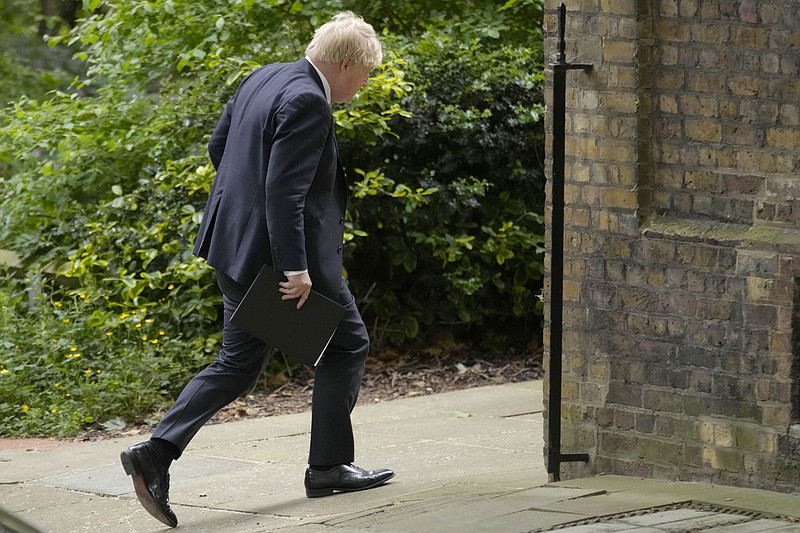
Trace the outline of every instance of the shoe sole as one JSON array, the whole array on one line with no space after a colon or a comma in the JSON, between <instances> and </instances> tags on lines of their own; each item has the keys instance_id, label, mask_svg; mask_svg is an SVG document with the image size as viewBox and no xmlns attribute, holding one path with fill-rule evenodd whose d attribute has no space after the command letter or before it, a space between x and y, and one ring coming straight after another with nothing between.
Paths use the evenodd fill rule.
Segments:
<instances>
[{"instance_id":1,"label":"shoe sole","mask_svg":"<svg viewBox=\"0 0 800 533\"><path fill-rule=\"evenodd\" d=\"M176 527L178 524L177 520L173 520L162 511L155 499L151 496L144 478L141 473L142 469L136 457L124 450L120 456L121 463L126 474L131 476L137 497L141 505L156 519L172 528Z\"/></svg>"},{"instance_id":2,"label":"shoe sole","mask_svg":"<svg viewBox=\"0 0 800 533\"><path fill-rule=\"evenodd\" d=\"M362 487L354 488L334 487L330 487L315 489L306 489L306 496L309 498L313 498L330 496L337 492L356 492L375 488L385 483L394 477L394 472L393 474L372 484Z\"/></svg>"}]
</instances>

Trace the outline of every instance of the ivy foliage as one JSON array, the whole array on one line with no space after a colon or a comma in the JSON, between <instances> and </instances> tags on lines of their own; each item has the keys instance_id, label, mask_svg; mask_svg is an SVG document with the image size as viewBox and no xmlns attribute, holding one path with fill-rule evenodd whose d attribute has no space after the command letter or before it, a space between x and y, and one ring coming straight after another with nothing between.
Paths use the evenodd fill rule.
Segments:
<instances>
[{"instance_id":1,"label":"ivy foliage","mask_svg":"<svg viewBox=\"0 0 800 533\"><path fill-rule=\"evenodd\" d=\"M334 110L354 197L347 221L348 273L377 346L401 348L442 328L458 326L459 333L474 339L476 330L500 348L523 346L537 330L536 297L541 284L542 130L540 0L438 2L341 0L83 0L83 16L73 29L49 37L53 50L71 50L86 70L68 87L53 83L51 93L21 90L0 119L0 247L16 251L23 267L0 282L0 434L73 434L86 424L142 417L169 402L190 375L213 358L220 343L219 296L210 267L190 253L213 177L205 145L225 102L245 75L261 64L299 58L313 29L342 8L358 11L384 31L385 62L351 104Z\"/></svg>"}]
</instances>

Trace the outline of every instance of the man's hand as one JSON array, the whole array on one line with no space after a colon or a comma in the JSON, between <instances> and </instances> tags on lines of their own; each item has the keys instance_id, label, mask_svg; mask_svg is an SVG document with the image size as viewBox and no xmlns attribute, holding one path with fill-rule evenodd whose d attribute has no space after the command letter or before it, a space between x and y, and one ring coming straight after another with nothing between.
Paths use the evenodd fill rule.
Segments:
<instances>
[{"instance_id":1,"label":"man's hand","mask_svg":"<svg viewBox=\"0 0 800 533\"><path fill-rule=\"evenodd\" d=\"M299 299L297 309L301 308L310 294L312 283L310 277L306 271L304 273L287 277L287 281L279 283L280 287L280 291L283 295L282 300Z\"/></svg>"}]
</instances>

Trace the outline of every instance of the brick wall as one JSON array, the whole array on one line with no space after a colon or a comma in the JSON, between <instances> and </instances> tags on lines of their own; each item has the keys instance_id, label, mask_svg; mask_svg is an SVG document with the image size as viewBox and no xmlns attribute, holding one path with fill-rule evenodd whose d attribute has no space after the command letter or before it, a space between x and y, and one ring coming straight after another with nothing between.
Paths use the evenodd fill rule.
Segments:
<instances>
[{"instance_id":1,"label":"brick wall","mask_svg":"<svg viewBox=\"0 0 800 533\"><path fill-rule=\"evenodd\" d=\"M590 464L566 463L560 473L565 477L609 473L732 484L787 491L800 490L800 414L798 403L800 356L800 38L800 2L766 0L567 0L567 61L594 63L594 72L570 71L567 82L562 447L565 453L589 452ZM546 0L546 58L555 60L558 0Z\"/></svg>"}]
</instances>

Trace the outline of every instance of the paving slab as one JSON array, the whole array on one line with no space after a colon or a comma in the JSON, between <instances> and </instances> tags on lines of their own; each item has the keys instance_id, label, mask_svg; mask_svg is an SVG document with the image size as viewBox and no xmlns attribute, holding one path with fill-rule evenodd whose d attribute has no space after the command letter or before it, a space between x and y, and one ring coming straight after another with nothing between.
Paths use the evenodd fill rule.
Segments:
<instances>
[{"instance_id":1,"label":"paving slab","mask_svg":"<svg viewBox=\"0 0 800 533\"><path fill-rule=\"evenodd\" d=\"M633 502L642 502L641 508L647 508L654 501L661 501L665 504L684 501L702 502L740 510L746 510L800 519L800 494L787 494L755 489L723 486L703 483L679 482L610 475L563 481L553 485L568 488L578 488L604 490L610 494L617 493Z\"/></svg>"},{"instance_id":2,"label":"paving slab","mask_svg":"<svg viewBox=\"0 0 800 533\"><path fill-rule=\"evenodd\" d=\"M713 533L771 533L775 532L786 533L796 533L800 532L800 524L788 524L784 521L768 519L760 519L728 526L718 526L713 529Z\"/></svg>"},{"instance_id":3,"label":"paving slab","mask_svg":"<svg viewBox=\"0 0 800 533\"><path fill-rule=\"evenodd\" d=\"M171 503L183 530L198 533L474 533L525 533L561 526L568 532L660 531L688 521L711 532L740 533L800 533L800 524L763 518L737 524L718 520L720 513L638 514L606 521L606 517L683 502L698 501L789 516L800 515L799 497L745 489L606 476L549 484L543 457L542 381L534 381L359 405L354 413L358 464L368 468L392 467L398 476L379 489L324 498L306 499L302 482L309 439L310 413L228 422L203 428L171 470ZM146 437L134 436L95 442L0 442L0 504L48 533L134 533L171 531L148 515L137 501L131 483L119 465L119 452Z\"/></svg>"}]
</instances>

